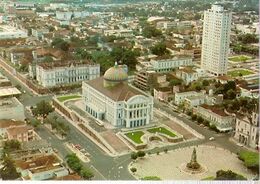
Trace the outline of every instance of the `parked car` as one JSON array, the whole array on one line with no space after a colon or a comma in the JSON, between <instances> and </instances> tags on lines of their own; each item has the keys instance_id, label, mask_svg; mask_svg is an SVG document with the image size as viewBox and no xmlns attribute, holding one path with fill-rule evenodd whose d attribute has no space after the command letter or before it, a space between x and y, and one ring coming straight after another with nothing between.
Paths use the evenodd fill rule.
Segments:
<instances>
[{"instance_id":1,"label":"parked car","mask_svg":"<svg viewBox=\"0 0 260 184\"><path fill-rule=\"evenodd\" d=\"M216 139L214 137L210 137L209 140L212 141Z\"/></svg>"}]
</instances>

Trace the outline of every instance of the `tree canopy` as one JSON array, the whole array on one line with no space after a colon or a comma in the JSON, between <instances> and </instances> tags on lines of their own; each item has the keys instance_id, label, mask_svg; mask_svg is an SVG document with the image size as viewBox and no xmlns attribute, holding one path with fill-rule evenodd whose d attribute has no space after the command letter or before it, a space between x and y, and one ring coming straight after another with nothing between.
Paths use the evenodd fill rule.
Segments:
<instances>
[{"instance_id":1,"label":"tree canopy","mask_svg":"<svg viewBox=\"0 0 260 184\"><path fill-rule=\"evenodd\" d=\"M159 42L161 43L158 43L152 47L150 49L152 53L156 55L161 56L169 54L169 51L168 51L165 43L163 42Z\"/></svg>"},{"instance_id":2,"label":"tree canopy","mask_svg":"<svg viewBox=\"0 0 260 184\"><path fill-rule=\"evenodd\" d=\"M50 113L54 111L54 109L49 102L47 102L43 100L43 101L40 102L36 104L36 108L32 109L32 113L36 116L46 116Z\"/></svg>"}]
</instances>

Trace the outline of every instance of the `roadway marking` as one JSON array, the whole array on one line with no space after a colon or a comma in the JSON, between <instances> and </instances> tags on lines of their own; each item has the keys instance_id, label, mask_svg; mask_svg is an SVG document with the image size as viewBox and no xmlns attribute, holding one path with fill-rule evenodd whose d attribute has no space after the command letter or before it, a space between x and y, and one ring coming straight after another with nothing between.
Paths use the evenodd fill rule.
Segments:
<instances>
[{"instance_id":1,"label":"roadway marking","mask_svg":"<svg viewBox=\"0 0 260 184\"><path fill-rule=\"evenodd\" d=\"M102 174L92 165L89 167L92 168L99 174L104 178L102 179L105 179L106 181L106 179L103 174Z\"/></svg>"}]
</instances>

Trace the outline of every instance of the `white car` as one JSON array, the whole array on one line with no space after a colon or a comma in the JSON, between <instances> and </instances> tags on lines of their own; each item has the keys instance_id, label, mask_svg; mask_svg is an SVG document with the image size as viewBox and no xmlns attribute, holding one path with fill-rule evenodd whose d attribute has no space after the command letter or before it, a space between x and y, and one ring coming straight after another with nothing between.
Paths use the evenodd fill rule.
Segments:
<instances>
[{"instance_id":1,"label":"white car","mask_svg":"<svg viewBox=\"0 0 260 184\"><path fill-rule=\"evenodd\" d=\"M216 139L214 137L210 137L209 140L212 141Z\"/></svg>"}]
</instances>

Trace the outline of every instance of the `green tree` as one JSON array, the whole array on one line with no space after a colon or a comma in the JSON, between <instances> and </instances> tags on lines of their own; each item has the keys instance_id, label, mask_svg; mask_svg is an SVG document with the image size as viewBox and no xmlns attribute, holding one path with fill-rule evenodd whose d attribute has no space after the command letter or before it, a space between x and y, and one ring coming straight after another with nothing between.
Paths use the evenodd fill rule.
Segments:
<instances>
[{"instance_id":1,"label":"green tree","mask_svg":"<svg viewBox=\"0 0 260 184\"><path fill-rule=\"evenodd\" d=\"M66 156L66 161L68 165L71 169L77 173L81 173L80 172L82 168L82 165L79 158L77 157L75 153L71 154L70 154Z\"/></svg>"},{"instance_id":2,"label":"green tree","mask_svg":"<svg viewBox=\"0 0 260 184\"><path fill-rule=\"evenodd\" d=\"M227 91L227 98L230 99L235 99L236 97L236 92L232 89L231 89Z\"/></svg>"},{"instance_id":3,"label":"green tree","mask_svg":"<svg viewBox=\"0 0 260 184\"><path fill-rule=\"evenodd\" d=\"M197 118L197 115L195 114L194 113L191 117L191 118L194 122Z\"/></svg>"},{"instance_id":4,"label":"green tree","mask_svg":"<svg viewBox=\"0 0 260 184\"><path fill-rule=\"evenodd\" d=\"M136 172L137 170L137 169L133 167L130 169L134 174Z\"/></svg>"},{"instance_id":5,"label":"green tree","mask_svg":"<svg viewBox=\"0 0 260 184\"><path fill-rule=\"evenodd\" d=\"M243 176L238 174L230 170L224 171L225 170L220 170L216 172L216 176L215 180L248 180Z\"/></svg>"},{"instance_id":6,"label":"green tree","mask_svg":"<svg viewBox=\"0 0 260 184\"><path fill-rule=\"evenodd\" d=\"M38 128L40 125L41 124L39 120L35 119L33 119L29 121L28 124L34 127L34 128Z\"/></svg>"},{"instance_id":7,"label":"green tree","mask_svg":"<svg viewBox=\"0 0 260 184\"><path fill-rule=\"evenodd\" d=\"M209 86L209 84L210 84L208 80L203 80L202 83L203 86Z\"/></svg>"},{"instance_id":8,"label":"green tree","mask_svg":"<svg viewBox=\"0 0 260 184\"><path fill-rule=\"evenodd\" d=\"M162 35L162 32L154 27L154 26L147 25L143 28L143 32L142 33L144 37L149 38L154 37L158 37Z\"/></svg>"},{"instance_id":9,"label":"green tree","mask_svg":"<svg viewBox=\"0 0 260 184\"><path fill-rule=\"evenodd\" d=\"M44 62L49 62L50 63L54 61L52 57L50 56L46 56L43 61Z\"/></svg>"},{"instance_id":10,"label":"green tree","mask_svg":"<svg viewBox=\"0 0 260 184\"><path fill-rule=\"evenodd\" d=\"M3 166L0 170L0 177L4 180L14 180L20 177L20 173L18 173L15 167L14 163L9 156L5 155L2 156L3 163L2 161L2 166Z\"/></svg>"},{"instance_id":11,"label":"green tree","mask_svg":"<svg viewBox=\"0 0 260 184\"><path fill-rule=\"evenodd\" d=\"M54 109L51 105L51 104L43 100L43 101L40 102L36 104L36 108L33 109L32 112L35 116L40 116L38 115L45 117L50 113L54 111Z\"/></svg>"},{"instance_id":12,"label":"green tree","mask_svg":"<svg viewBox=\"0 0 260 184\"><path fill-rule=\"evenodd\" d=\"M255 152L247 151L240 151L238 155L238 158L243 161L246 167L254 171L258 172L259 170L259 154Z\"/></svg>"},{"instance_id":13,"label":"green tree","mask_svg":"<svg viewBox=\"0 0 260 184\"><path fill-rule=\"evenodd\" d=\"M198 123L202 123L203 121L203 119L200 115L199 117L198 115L197 120Z\"/></svg>"},{"instance_id":14,"label":"green tree","mask_svg":"<svg viewBox=\"0 0 260 184\"><path fill-rule=\"evenodd\" d=\"M143 151L138 151L137 154L138 157L144 157L146 153Z\"/></svg>"},{"instance_id":15,"label":"green tree","mask_svg":"<svg viewBox=\"0 0 260 184\"><path fill-rule=\"evenodd\" d=\"M65 41L61 38L56 38L52 41L51 45L56 48L58 48L64 51L68 51L70 46L68 42Z\"/></svg>"},{"instance_id":16,"label":"green tree","mask_svg":"<svg viewBox=\"0 0 260 184\"><path fill-rule=\"evenodd\" d=\"M152 47L150 49L152 53L156 55L161 56L169 54L169 51L168 51L165 43L163 42L159 42L161 43L158 43Z\"/></svg>"},{"instance_id":17,"label":"green tree","mask_svg":"<svg viewBox=\"0 0 260 184\"><path fill-rule=\"evenodd\" d=\"M89 169L83 168L82 168L80 172L80 176L83 178L87 180L91 180L94 176L93 171L92 173Z\"/></svg>"},{"instance_id":18,"label":"green tree","mask_svg":"<svg viewBox=\"0 0 260 184\"><path fill-rule=\"evenodd\" d=\"M131 159L136 160L138 157L137 153L133 152L131 155Z\"/></svg>"},{"instance_id":19,"label":"green tree","mask_svg":"<svg viewBox=\"0 0 260 184\"><path fill-rule=\"evenodd\" d=\"M21 143L17 140L9 140L4 142L4 147L3 145L4 151L5 153L9 153L13 151L20 150L21 148Z\"/></svg>"}]
</instances>

